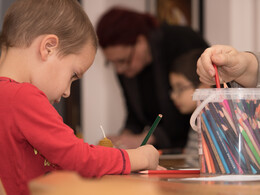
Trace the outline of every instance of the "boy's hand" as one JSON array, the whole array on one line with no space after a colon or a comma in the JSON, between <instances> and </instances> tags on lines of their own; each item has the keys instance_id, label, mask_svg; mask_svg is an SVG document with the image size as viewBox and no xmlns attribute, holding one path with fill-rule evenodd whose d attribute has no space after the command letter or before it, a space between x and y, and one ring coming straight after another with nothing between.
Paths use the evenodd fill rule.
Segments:
<instances>
[{"instance_id":1,"label":"boy's hand","mask_svg":"<svg viewBox=\"0 0 260 195\"><path fill-rule=\"evenodd\" d=\"M157 170L166 170L168 169L162 166L158 165L156 169Z\"/></svg>"},{"instance_id":2,"label":"boy's hand","mask_svg":"<svg viewBox=\"0 0 260 195\"><path fill-rule=\"evenodd\" d=\"M151 145L145 145L135 149L126 150L128 153L130 159L131 167L131 171L136 171L150 169L157 169L159 161L159 153L157 149L156 149Z\"/></svg>"}]
</instances>

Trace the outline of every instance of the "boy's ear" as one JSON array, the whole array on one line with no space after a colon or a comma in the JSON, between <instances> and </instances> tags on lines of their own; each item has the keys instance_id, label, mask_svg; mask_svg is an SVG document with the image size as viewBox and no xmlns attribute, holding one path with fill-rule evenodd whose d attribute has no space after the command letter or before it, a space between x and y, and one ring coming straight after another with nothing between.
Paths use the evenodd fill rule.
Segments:
<instances>
[{"instance_id":1,"label":"boy's ear","mask_svg":"<svg viewBox=\"0 0 260 195\"><path fill-rule=\"evenodd\" d=\"M42 40L40 44L40 54L43 61L47 60L48 56L52 55L56 50L58 48L59 40L57 36L52 34L48 35L46 35Z\"/></svg>"}]
</instances>

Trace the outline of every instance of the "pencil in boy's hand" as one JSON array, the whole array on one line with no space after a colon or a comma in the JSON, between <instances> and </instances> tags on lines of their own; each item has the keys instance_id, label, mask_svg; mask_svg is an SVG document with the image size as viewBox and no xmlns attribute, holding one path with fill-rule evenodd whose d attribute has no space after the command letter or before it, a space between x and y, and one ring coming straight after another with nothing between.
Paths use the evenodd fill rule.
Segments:
<instances>
[{"instance_id":1,"label":"pencil in boy's hand","mask_svg":"<svg viewBox=\"0 0 260 195\"><path fill-rule=\"evenodd\" d=\"M159 114L154 122L146 136L143 141L141 145L141 146L145 145L152 134L157 126L163 115L161 114Z\"/></svg>"}]
</instances>

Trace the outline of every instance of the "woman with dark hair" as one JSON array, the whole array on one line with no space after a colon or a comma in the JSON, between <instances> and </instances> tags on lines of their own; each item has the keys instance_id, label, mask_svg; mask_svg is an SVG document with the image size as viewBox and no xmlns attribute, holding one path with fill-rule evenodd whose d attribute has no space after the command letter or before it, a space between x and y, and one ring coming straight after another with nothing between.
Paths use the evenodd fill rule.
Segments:
<instances>
[{"instance_id":1,"label":"woman with dark hair","mask_svg":"<svg viewBox=\"0 0 260 195\"><path fill-rule=\"evenodd\" d=\"M154 120L159 113L163 114L163 118L148 143L153 144L158 148L162 149L169 148L176 150L177 152L181 152L186 143L189 126L189 119L190 115L181 115L171 101L169 95L170 87L168 77L170 65L177 56L194 48L204 48L208 47L207 43L198 34L188 27L179 26L159 25L156 19L150 15L122 8L114 7L102 16L97 26L97 33L100 45L108 62L112 64L116 71L125 96L127 107L127 119L124 127L120 135L115 137L110 137L115 145L119 147L133 148L141 144L142 141Z\"/></svg>"}]
</instances>

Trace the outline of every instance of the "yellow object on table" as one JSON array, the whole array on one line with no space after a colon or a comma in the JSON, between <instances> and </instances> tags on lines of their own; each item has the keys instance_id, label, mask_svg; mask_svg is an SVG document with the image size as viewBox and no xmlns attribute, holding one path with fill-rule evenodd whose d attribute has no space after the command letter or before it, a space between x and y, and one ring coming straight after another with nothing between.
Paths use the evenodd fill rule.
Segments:
<instances>
[{"instance_id":1,"label":"yellow object on table","mask_svg":"<svg viewBox=\"0 0 260 195\"><path fill-rule=\"evenodd\" d=\"M113 144L111 140L105 137L106 138L104 138L100 140L98 145L108 147L113 147Z\"/></svg>"}]
</instances>

